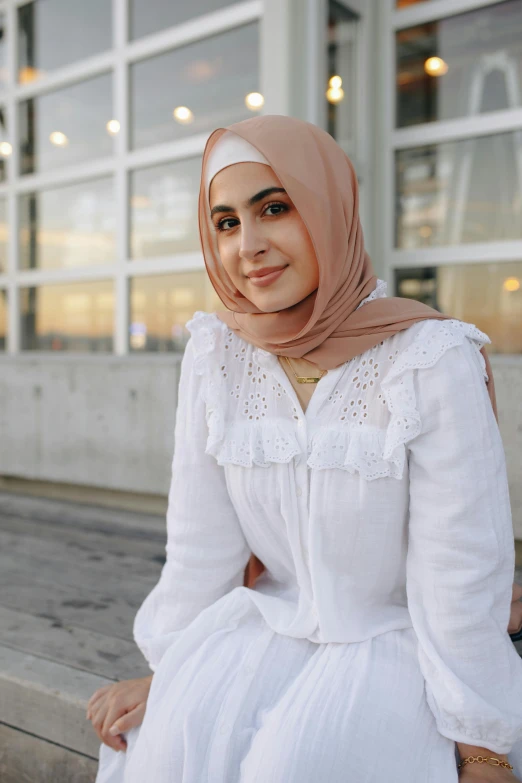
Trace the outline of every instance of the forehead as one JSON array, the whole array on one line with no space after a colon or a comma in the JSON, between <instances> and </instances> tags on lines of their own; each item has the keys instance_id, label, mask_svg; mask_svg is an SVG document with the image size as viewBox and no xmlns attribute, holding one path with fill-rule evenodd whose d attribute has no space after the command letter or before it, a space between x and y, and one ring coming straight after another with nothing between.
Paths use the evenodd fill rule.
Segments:
<instances>
[{"instance_id":1,"label":"forehead","mask_svg":"<svg viewBox=\"0 0 522 783\"><path fill-rule=\"evenodd\" d=\"M218 203L224 203L235 205L265 188L276 185L281 186L280 181L271 167L263 163L251 162L243 162L230 165L218 172L212 180L209 193L209 199L211 207Z\"/></svg>"}]
</instances>

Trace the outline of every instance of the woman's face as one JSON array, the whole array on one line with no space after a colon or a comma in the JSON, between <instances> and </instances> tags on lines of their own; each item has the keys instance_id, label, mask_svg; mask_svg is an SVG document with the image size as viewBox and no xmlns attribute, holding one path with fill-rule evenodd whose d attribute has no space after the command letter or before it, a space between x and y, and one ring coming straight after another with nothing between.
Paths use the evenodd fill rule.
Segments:
<instances>
[{"instance_id":1,"label":"woman's face","mask_svg":"<svg viewBox=\"0 0 522 783\"><path fill-rule=\"evenodd\" d=\"M246 162L231 165L218 172L211 182L210 193L211 218L217 237L218 250L223 267L239 291L263 312L275 312L293 306L318 288L319 280L319 269L313 245L304 223L276 175L268 165L254 162ZM248 277L253 272L264 270L271 266L284 271L261 277Z\"/></svg>"}]
</instances>

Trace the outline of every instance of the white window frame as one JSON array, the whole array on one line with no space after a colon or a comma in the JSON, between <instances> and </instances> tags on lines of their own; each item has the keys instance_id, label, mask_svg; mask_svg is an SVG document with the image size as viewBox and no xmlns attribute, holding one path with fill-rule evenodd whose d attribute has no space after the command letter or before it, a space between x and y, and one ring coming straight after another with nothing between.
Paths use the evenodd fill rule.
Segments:
<instances>
[{"instance_id":1,"label":"white window frame","mask_svg":"<svg viewBox=\"0 0 522 783\"><path fill-rule=\"evenodd\" d=\"M522 260L522 240L512 240L437 246L412 250L395 249L394 238L395 231L394 220L396 198L395 185L395 151L403 149L479 137L522 129L522 107L479 115L481 119L467 117L432 122L401 129L396 129L396 74L395 35L398 30L490 6L497 5L505 0L430 0L401 9L396 9L394 0L378 0L381 23L380 36L382 58L381 65L381 78L383 86L381 106L381 143L383 147L383 166L380 180L383 208L383 224L381 252L385 260L386 276L390 293L395 292L395 270L400 268L472 263Z\"/></svg>"},{"instance_id":2,"label":"white window frame","mask_svg":"<svg viewBox=\"0 0 522 783\"><path fill-rule=\"evenodd\" d=\"M200 134L178 141L163 143L141 150L129 150L126 141L129 137L129 67L135 62L255 21L260 22L260 84L265 100L264 113L288 113L289 78L280 79L279 63L274 61L274 29L285 35L291 24L290 0L247 0L134 41L128 40L128 0L112 0L113 41L111 50L62 68L34 83L19 85L17 81L17 45L16 32L17 8L34 0L0 0L0 11L6 14L8 83L5 91L0 95L0 105L6 109L8 133L13 149L7 163L7 181L0 185L0 197L6 197L9 234L6 272L0 275L0 287L8 291L8 322L6 354L12 355L20 353L20 290L27 286L95 280L110 280L114 282L114 338L113 355L128 355L128 298L130 278L205 268L201 252L135 260L129 258L129 176L135 169L203 154L208 133ZM21 193L37 192L61 185L70 184L111 174L114 179L116 211L115 259L113 264L88 268L57 270L19 270L18 198ZM116 137L112 156L58 171L19 177L18 122L18 102L73 84L103 73L112 73L114 117L120 121L120 130ZM287 47L279 46L281 59ZM64 352L63 357L74 356L73 352Z\"/></svg>"}]
</instances>

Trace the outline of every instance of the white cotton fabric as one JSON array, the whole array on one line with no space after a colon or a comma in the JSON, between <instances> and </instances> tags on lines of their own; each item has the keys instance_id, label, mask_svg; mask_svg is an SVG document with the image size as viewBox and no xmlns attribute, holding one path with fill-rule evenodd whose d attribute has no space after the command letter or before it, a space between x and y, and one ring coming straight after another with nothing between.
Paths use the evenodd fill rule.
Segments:
<instances>
[{"instance_id":1,"label":"white cotton fabric","mask_svg":"<svg viewBox=\"0 0 522 783\"><path fill-rule=\"evenodd\" d=\"M522 771L522 663L507 633L514 568L514 548L504 451L484 380L485 364L479 348L490 339L473 325L453 320L424 320L396 334L325 375L317 385L305 414L277 357L242 340L212 313L197 312L187 325L191 335L182 360L167 526L167 559L160 580L139 609L134 624L135 639L155 674L142 726L128 732L128 751L116 753L102 744L97 783L313 783L457 783L455 741L509 753L518 776ZM241 585L250 550L268 567L252 590ZM386 293L383 281L366 301Z\"/></svg>"}]
</instances>

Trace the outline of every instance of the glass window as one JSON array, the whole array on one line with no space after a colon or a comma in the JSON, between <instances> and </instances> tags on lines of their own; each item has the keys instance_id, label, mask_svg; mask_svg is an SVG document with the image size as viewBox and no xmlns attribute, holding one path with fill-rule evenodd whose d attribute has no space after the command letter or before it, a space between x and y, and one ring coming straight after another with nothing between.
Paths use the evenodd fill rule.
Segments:
<instances>
[{"instance_id":1,"label":"glass window","mask_svg":"<svg viewBox=\"0 0 522 783\"><path fill-rule=\"evenodd\" d=\"M18 8L18 80L22 83L28 83L45 76L48 72L108 50L112 44L112 18L111 3L104 0L35 0Z\"/></svg>"},{"instance_id":2,"label":"glass window","mask_svg":"<svg viewBox=\"0 0 522 783\"><path fill-rule=\"evenodd\" d=\"M522 58L522 3L518 0L507 1L398 32L396 36L397 62L397 126L402 127L425 122L477 115L481 113L521 106Z\"/></svg>"},{"instance_id":3,"label":"glass window","mask_svg":"<svg viewBox=\"0 0 522 783\"><path fill-rule=\"evenodd\" d=\"M512 132L398 151L396 155L396 180L397 196L396 219L396 247L404 249L475 242L522 239L522 131Z\"/></svg>"},{"instance_id":4,"label":"glass window","mask_svg":"<svg viewBox=\"0 0 522 783\"><path fill-rule=\"evenodd\" d=\"M134 171L131 175L131 258L148 258L196 251L200 249L197 212L202 158L199 157Z\"/></svg>"},{"instance_id":5,"label":"glass window","mask_svg":"<svg viewBox=\"0 0 522 783\"><path fill-rule=\"evenodd\" d=\"M173 2L173 0L150 0L146 3L142 0L130 0L129 6L130 28L130 35L132 39L158 32L208 13L217 11L241 1L239 0L192 0L192 2Z\"/></svg>"},{"instance_id":6,"label":"glass window","mask_svg":"<svg viewBox=\"0 0 522 783\"><path fill-rule=\"evenodd\" d=\"M0 202L0 274L7 272L8 264L7 258L8 246L8 232L7 209L7 200L1 197Z\"/></svg>"},{"instance_id":7,"label":"glass window","mask_svg":"<svg viewBox=\"0 0 522 783\"><path fill-rule=\"evenodd\" d=\"M356 142L357 94L357 43L358 17L344 6L334 0L330 0L328 7L329 14L328 23L327 57L328 65L328 83L326 91L327 109L327 130L355 163L357 156Z\"/></svg>"},{"instance_id":8,"label":"glass window","mask_svg":"<svg viewBox=\"0 0 522 783\"><path fill-rule=\"evenodd\" d=\"M254 23L227 32L150 58L131 66L131 113L132 147L139 148L186 137L245 119L260 110L261 97L258 92L258 24Z\"/></svg>"},{"instance_id":9,"label":"glass window","mask_svg":"<svg viewBox=\"0 0 522 783\"><path fill-rule=\"evenodd\" d=\"M115 129L112 107L112 78L108 73L22 102L19 107L20 127L20 169L22 174L45 172L111 155L113 151L112 139Z\"/></svg>"},{"instance_id":10,"label":"glass window","mask_svg":"<svg viewBox=\"0 0 522 783\"><path fill-rule=\"evenodd\" d=\"M0 350L4 351L6 349L7 333L7 291L3 289L0 289Z\"/></svg>"},{"instance_id":11,"label":"glass window","mask_svg":"<svg viewBox=\"0 0 522 783\"><path fill-rule=\"evenodd\" d=\"M183 351L190 334L185 327L186 322L191 319L195 311L200 310L211 312L225 308L212 286L205 269L201 270L132 278L130 288L130 310L129 347L131 351Z\"/></svg>"},{"instance_id":12,"label":"glass window","mask_svg":"<svg viewBox=\"0 0 522 783\"><path fill-rule=\"evenodd\" d=\"M21 316L21 332L22 350L36 350L93 352L97 351L112 352L113 342L114 298L112 281L84 281L79 283L53 284L21 289L20 294Z\"/></svg>"},{"instance_id":13,"label":"glass window","mask_svg":"<svg viewBox=\"0 0 522 783\"><path fill-rule=\"evenodd\" d=\"M420 300L446 314L475 325L487 334L493 342L486 347L489 353L517 354L522 352L522 262L459 264L425 268L396 269L396 286L398 295Z\"/></svg>"},{"instance_id":14,"label":"glass window","mask_svg":"<svg viewBox=\"0 0 522 783\"><path fill-rule=\"evenodd\" d=\"M20 269L56 269L73 268L111 263L115 262L115 207L113 187L113 181L110 177L55 188L40 192L20 195L19 215Z\"/></svg>"},{"instance_id":15,"label":"glass window","mask_svg":"<svg viewBox=\"0 0 522 783\"><path fill-rule=\"evenodd\" d=\"M8 78L7 57L6 38L7 33L6 16L4 12L0 12L0 90L3 90L7 86Z\"/></svg>"}]
</instances>

